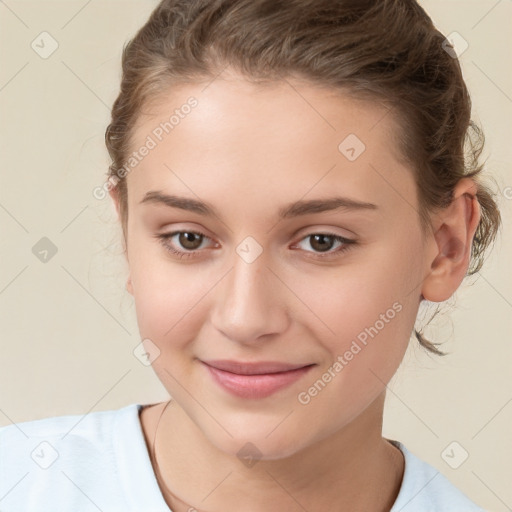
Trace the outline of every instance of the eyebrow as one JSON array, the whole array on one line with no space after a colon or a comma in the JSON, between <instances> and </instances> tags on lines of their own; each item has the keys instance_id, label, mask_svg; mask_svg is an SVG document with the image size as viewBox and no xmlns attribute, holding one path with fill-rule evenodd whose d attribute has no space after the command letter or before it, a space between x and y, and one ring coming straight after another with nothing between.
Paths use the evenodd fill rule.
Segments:
<instances>
[{"instance_id":1,"label":"eyebrow","mask_svg":"<svg viewBox=\"0 0 512 512\"><path fill-rule=\"evenodd\" d=\"M342 209L349 211L366 210L377 210L378 208L376 204L355 200L350 198L337 196L324 199L306 200L300 200L281 207L278 211L278 217L281 219L287 219L304 215ZM162 204L172 208L177 208L199 214L205 216L213 216L221 218L214 206L209 203L194 199L166 194L160 191L148 191L140 202L142 204Z\"/></svg>"}]
</instances>

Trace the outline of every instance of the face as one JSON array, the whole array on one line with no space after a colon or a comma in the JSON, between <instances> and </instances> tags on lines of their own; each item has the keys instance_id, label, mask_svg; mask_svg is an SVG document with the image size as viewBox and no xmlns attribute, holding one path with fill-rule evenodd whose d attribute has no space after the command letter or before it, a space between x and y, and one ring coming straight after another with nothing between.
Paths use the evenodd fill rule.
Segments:
<instances>
[{"instance_id":1,"label":"face","mask_svg":"<svg viewBox=\"0 0 512 512\"><path fill-rule=\"evenodd\" d=\"M158 354L152 366L169 393L204 435L224 453L234 454L249 440L269 459L287 456L342 430L380 397L403 358L418 311L424 267L423 241L417 213L418 203L412 171L398 160L392 118L380 104L357 101L334 91L290 81L260 87L236 77L226 80L216 79L209 85L187 85L173 91L138 122L133 140L133 152L145 145L153 146L127 176L128 198L127 251L130 273L128 289L134 297L140 334L151 354ZM218 360L247 363L271 361L305 369L264 376L237 376L204 364ZM194 210L181 208L166 195L207 204ZM173 127L162 125L177 110ZM335 198L343 198L349 203L326 204Z\"/></svg>"}]
</instances>

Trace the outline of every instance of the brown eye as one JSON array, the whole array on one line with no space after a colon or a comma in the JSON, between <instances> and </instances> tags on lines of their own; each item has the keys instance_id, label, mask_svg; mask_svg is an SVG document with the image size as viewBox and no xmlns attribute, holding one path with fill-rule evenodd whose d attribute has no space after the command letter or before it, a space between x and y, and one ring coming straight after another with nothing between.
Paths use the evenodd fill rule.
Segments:
<instances>
[{"instance_id":1,"label":"brown eye","mask_svg":"<svg viewBox=\"0 0 512 512\"><path fill-rule=\"evenodd\" d=\"M333 233L313 233L303 237L297 246L311 255L310 257L316 257L317 259L340 256L341 254L357 244L356 240L349 239ZM299 247L304 243L314 250L311 250L305 247Z\"/></svg>"},{"instance_id":2,"label":"brown eye","mask_svg":"<svg viewBox=\"0 0 512 512\"><path fill-rule=\"evenodd\" d=\"M310 240L311 240L310 244L312 248L320 252L328 251L333 247L334 243L334 237L324 234L315 234L309 236Z\"/></svg>"},{"instance_id":3,"label":"brown eye","mask_svg":"<svg viewBox=\"0 0 512 512\"><path fill-rule=\"evenodd\" d=\"M176 231L171 233L158 234L154 235L168 252L182 259L185 258L193 258L197 256L201 253L200 247L205 240L211 240L209 237L199 232L189 231Z\"/></svg>"},{"instance_id":4,"label":"brown eye","mask_svg":"<svg viewBox=\"0 0 512 512\"><path fill-rule=\"evenodd\" d=\"M203 235L197 233L184 231L179 233L178 241L181 247L188 250L195 250L199 248L203 239Z\"/></svg>"}]
</instances>

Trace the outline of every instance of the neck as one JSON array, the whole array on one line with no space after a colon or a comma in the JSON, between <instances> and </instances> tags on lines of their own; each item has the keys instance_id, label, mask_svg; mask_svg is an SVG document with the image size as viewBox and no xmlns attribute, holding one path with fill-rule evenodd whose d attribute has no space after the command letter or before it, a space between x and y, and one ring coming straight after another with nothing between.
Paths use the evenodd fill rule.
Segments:
<instances>
[{"instance_id":1,"label":"neck","mask_svg":"<svg viewBox=\"0 0 512 512\"><path fill-rule=\"evenodd\" d=\"M243 465L237 457L224 453L211 444L179 405L173 399L164 410L163 404L158 413L163 412L158 428L154 420L154 431L148 444L155 442L156 461L152 461L164 497L173 512L204 511L235 511L256 512L272 510L312 511L329 509L372 512L389 512L397 496L403 478L404 462L402 452L381 437L384 392L360 416L340 430L283 459L269 460L260 459L253 465Z\"/></svg>"}]
</instances>

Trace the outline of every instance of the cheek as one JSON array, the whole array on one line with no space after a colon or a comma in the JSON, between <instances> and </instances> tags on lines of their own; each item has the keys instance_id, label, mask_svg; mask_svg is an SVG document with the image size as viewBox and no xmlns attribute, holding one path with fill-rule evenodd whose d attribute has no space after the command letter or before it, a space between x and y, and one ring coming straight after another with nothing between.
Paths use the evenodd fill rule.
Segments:
<instances>
[{"instance_id":1,"label":"cheek","mask_svg":"<svg viewBox=\"0 0 512 512\"><path fill-rule=\"evenodd\" d=\"M149 345L154 353L159 355L151 361L153 370L168 392L175 398L180 397L180 382L186 382L191 370L195 355L192 349L204 322L204 309L200 299L206 292L196 288L194 283L180 272L178 266L168 264L163 266L153 265L134 277L134 295L138 328L141 339L149 339L153 345ZM186 401L187 397L181 399Z\"/></svg>"},{"instance_id":2,"label":"cheek","mask_svg":"<svg viewBox=\"0 0 512 512\"><path fill-rule=\"evenodd\" d=\"M399 366L407 348L417 311L417 305L409 287L410 277L405 274L406 269L395 262L391 254L388 259L380 259L380 265L363 265L357 270L355 264L349 273L341 269L338 274L322 280L315 280L315 287L310 289L309 307L321 318L322 323L309 312L307 316L312 338L322 345L327 355L316 375L305 383L297 400L308 414L335 429L347 423L357 416L382 393Z\"/></svg>"},{"instance_id":3,"label":"cheek","mask_svg":"<svg viewBox=\"0 0 512 512\"><path fill-rule=\"evenodd\" d=\"M351 259L337 267L327 268L315 271L315 273L298 279L290 274L287 281L295 283L293 289L305 304L308 319L316 318L315 332L322 339L329 338L329 333L333 339L355 337L366 328L377 322L382 314L394 319L398 310L402 309L405 301L410 301L415 294L411 293L413 279L410 274L414 270L402 262L399 256L383 248L359 259ZM400 318L395 323L402 323Z\"/></svg>"},{"instance_id":4,"label":"cheek","mask_svg":"<svg viewBox=\"0 0 512 512\"><path fill-rule=\"evenodd\" d=\"M148 338L158 347L162 354L174 353L173 357L179 357L177 353L186 349L192 341L198 337L198 333L206 319L206 298L218 279L207 272L200 275L193 270L193 266L182 265L167 258L159 247L155 248L146 243L144 250L134 250L130 257L130 272L133 288L138 327L142 338ZM143 247L142 242L138 247Z\"/></svg>"},{"instance_id":5,"label":"cheek","mask_svg":"<svg viewBox=\"0 0 512 512\"><path fill-rule=\"evenodd\" d=\"M327 370L341 355L343 359L343 380L356 390L368 384L369 379L378 382L376 375L387 382L399 366L407 347L416 317L419 299L414 290L419 273L412 257L405 260L396 241L393 246L383 247L358 260L347 260L347 264L296 282L294 290L307 306L301 314L302 320L309 330L312 338L322 345L328 355L323 364Z\"/></svg>"}]
</instances>

